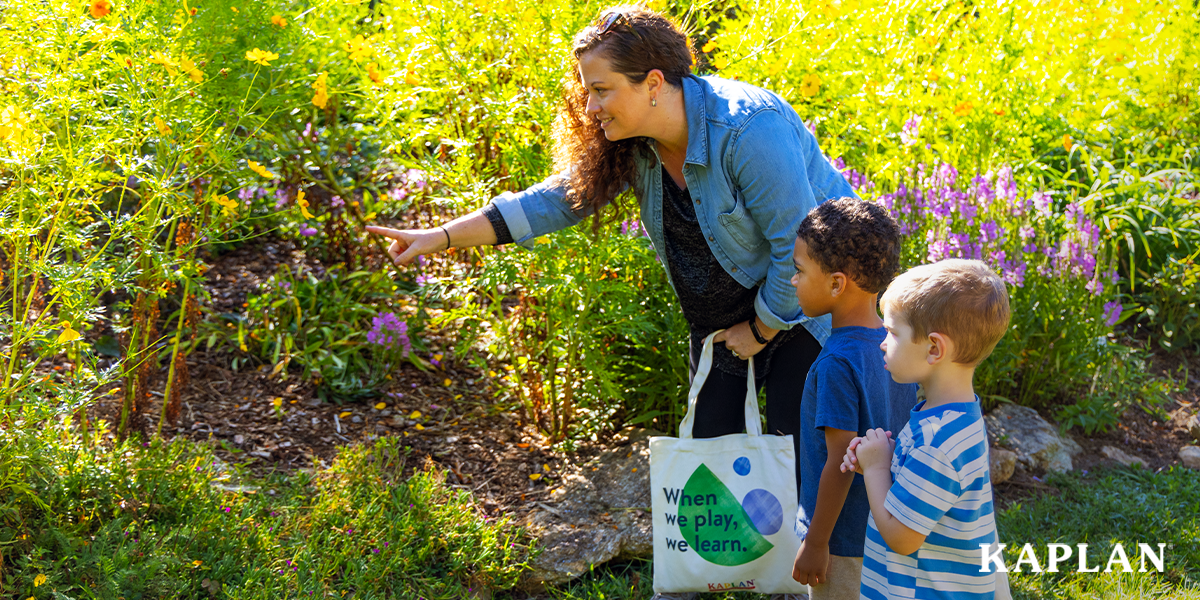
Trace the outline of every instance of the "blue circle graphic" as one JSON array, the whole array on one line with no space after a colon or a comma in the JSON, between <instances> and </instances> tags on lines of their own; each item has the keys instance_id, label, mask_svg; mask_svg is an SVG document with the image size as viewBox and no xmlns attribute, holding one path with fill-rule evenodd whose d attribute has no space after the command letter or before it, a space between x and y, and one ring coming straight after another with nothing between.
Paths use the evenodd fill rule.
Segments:
<instances>
[{"instance_id":1,"label":"blue circle graphic","mask_svg":"<svg viewBox=\"0 0 1200 600\"><path fill-rule=\"evenodd\" d=\"M734 462L733 466L734 470L738 475L745 476L751 471L751 465L749 459L746 457L739 457Z\"/></svg>"},{"instance_id":2,"label":"blue circle graphic","mask_svg":"<svg viewBox=\"0 0 1200 600\"><path fill-rule=\"evenodd\" d=\"M749 517L753 525L761 535L772 535L780 530L783 520L783 511L779 500L769 491L762 489L754 489L747 493L742 503L743 508Z\"/></svg>"}]
</instances>

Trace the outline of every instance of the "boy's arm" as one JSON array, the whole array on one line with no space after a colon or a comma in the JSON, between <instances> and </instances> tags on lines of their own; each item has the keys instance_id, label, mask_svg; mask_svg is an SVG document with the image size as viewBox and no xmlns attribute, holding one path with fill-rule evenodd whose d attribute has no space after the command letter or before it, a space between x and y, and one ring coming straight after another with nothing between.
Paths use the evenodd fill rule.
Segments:
<instances>
[{"instance_id":1,"label":"boy's arm","mask_svg":"<svg viewBox=\"0 0 1200 600\"><path fill-rule=\"evenodd\" d=\"M803 584L825 583L829 562L829 539L843 507L854 477L854 473L842 473L841 468L842 456L857 432L825 427L824 432L827 449L827 459L821 474L816 505L806 538L802 543L794 562L792 578Z\"/></svg>"},{"instance_id":2,"label":"boy's arm","mask_svg":"<svg viewBox=\"0 0 1200 600\"><path fill-rule=\"evenodd\" d=\"M898 520L885 506L886 499L892 484L890 465L895 442L888 437L882 429L868 430L856 452L863 474L870 507L875 520L876 526L887 545L898 554L909 555L917 551L924 542L926 536L910 528Z\"/></svg>"}]
</instances>

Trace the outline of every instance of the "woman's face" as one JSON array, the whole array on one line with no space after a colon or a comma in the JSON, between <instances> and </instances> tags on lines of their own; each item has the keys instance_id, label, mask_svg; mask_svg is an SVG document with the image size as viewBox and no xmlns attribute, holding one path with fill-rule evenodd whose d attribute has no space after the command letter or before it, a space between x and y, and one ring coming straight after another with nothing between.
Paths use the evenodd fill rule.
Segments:
<instances>
[{"instance_id":1,"label":"woman's face","mask_svg":"<svg viewBox=\"0 0 1200 600\"><path fill-rule=\"evenodd\" d=\"M646 135L646 123L651 107L651 98L647 83L633 84L623 74L612 71L610 61L601 56L599 52L591 51L579 57L579 73L588 95L586 112L589 117L596 119L608 140L613 141Z\"/></svg>"}]
</instances>

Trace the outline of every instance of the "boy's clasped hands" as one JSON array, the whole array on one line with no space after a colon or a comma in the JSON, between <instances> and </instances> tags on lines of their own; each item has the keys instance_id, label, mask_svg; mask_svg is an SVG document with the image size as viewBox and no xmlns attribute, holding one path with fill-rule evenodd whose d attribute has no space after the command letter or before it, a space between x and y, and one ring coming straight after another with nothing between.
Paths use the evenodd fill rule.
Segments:
<instances>
[{"instance_id":1,"label":"boy's clasped hands","mask_svg":"<svg viewBox=\"0 0 1200 600\"><path fill-rule=\"evenodd\" d=\"M896 443L892 436L892 432L878 428L871 430L867 430L864 436L853 438L848 446L840 468L843 473L852 472L863 474L869 468L876 465L886 465L889 469Z\"/></svg>"}]
</instances>

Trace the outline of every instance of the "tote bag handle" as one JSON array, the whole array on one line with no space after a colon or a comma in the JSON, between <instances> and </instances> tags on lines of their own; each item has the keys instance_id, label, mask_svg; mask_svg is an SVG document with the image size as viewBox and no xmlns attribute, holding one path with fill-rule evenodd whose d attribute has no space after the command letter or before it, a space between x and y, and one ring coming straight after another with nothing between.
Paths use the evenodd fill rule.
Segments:
<instances>
[{"instance_id":1,"label":"tote bag handle","mask_svg":"<svg viewBox=\"0 0 1200 600\"><path fill-rule=\"evenodd\" d=\"M694 414L699 394L712 368L713 354L713 338L723 330L717 330L706 337L700 360L690 388L687 412L679 428L679 439L692 439L692 433L694 421ZM744 409L747 434L753 436L761 436L760 415L755 384L754 361L752 357L748 361L747 389Z\"/></svg>"}]
</instances>

